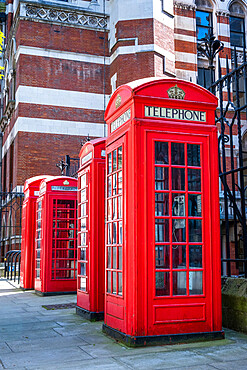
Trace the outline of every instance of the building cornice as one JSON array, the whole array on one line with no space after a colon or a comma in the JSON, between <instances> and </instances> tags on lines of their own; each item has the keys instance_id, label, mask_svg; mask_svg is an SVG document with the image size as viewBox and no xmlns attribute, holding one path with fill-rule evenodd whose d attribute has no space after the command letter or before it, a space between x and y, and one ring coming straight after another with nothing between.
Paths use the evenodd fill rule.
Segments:
<instances>
[{"instance_id":1,"label":"building cornice","mask_svg":"<svg viewBox=\"0 0 247 370\"><path fill-rule=\"evenodd\" d=\"M193 4L188 4L176 1L174 1L174 7L177 8L187 10L195 10L196 8L197 7Z\"/></svg>"},{"instance_id":2,"label":"building cornice","mask_svg":"<svg viewBox=\"0 0 247 370\"><path fill-rule=\"evenodd\" d=\"M82 9L74 7L75 8L61 7L60 3L59 5L54 3L50 4L46 4L28 1L29 2L21 2L20 7L19 14L20 18L30 19L38 21L52 22L58 24L76 26L97 30L106 30L108 25L107 23L108 17L101 13L97 13Z\"/></svg>"},{"instance_id":3,"label":"building cornice","mask_svg":"<svg viewBox=\"0 0 247 370\"><path fill-rule=\"evenodd\" d=\"M225 10L217 10L216 12L216 16L229 17L230 13L229 11Z\"/></svg>"}]
</instances>

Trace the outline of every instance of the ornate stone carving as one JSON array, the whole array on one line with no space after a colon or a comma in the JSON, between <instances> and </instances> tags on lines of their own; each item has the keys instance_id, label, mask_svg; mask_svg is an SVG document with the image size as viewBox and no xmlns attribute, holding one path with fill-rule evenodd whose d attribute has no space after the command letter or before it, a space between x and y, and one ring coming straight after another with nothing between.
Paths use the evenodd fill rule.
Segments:
<instances>
[{"instance_id":1,"label":"ornate stone carving","mask_svg":"<svg viewBox=\"0 0 247 370\"><path fill-rule=\"evenodd\" d=\"M25 12L24 16L31 18L43 20L51 21L76 25L80 25L86 27L100 29L105 29L107 26L107 20L105 17L96 15L91 15L87 13L76 11L70 11L58 9L52 9L48 7L42 6L42 7L34 5L25 5Z\"/></svg>"},{"instance_id":2,"label":"ornate stone carving","mask_svg":"<svg viewBox=\"0 0 247 370\"><path fill-rule=\"evenodd\" d=\"M175 7L178 8L188 10L195 10L195 8L196 8L194 4L187 4L175 1L174 4Z\"/></svg>"},{"instance_id":3,"label":"ornate stone carving","mask_svg":"<svg viewBox=\"0 0 247 370\"><path fill-rule=\"evenodd\" d=\"M225 10L219 10L217 11L216 12L216 16L229 17L230 14L229 11Z\"/></svg>"},{"instance_id":4,"label":"ornate stone carving","mask_svg":"<svg viewBox=\"0 0 247 370\"><path fill-rule=\"evenodd\" d=\"M243 51L237 50L236 49L237 63L239 65L240 65L244 63L244 58ZM231 56L231 60L234 65L234 54L232 51Z\"/></svg>"}]
</instances>

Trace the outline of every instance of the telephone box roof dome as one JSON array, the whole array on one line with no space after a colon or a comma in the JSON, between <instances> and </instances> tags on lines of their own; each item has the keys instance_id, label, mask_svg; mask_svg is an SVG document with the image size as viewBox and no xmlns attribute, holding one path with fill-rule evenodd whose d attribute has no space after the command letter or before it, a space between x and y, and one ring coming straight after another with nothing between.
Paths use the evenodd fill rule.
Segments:
<instances>
[{"instance_id":1,"label":"telephone box roof dome","mask_svg":"<svg viewBox=\"0 0 247 370\"><path fill-rule=\"evenodd\" d=\"M43 179L43 182L50 183L48 182L63 180L77 181L77 179L72 177L64 176L60 175L62 176L50 176L46 178Z\"/></svg>"},{"instance_id":2,"label":"telephone box roof dome","mask_svg":"<svg viewBox=\"0 0 247 370\"><path fill-rule=\"evenodd\" d=\"M199 105L202 104L207 104L209 109L212 104L212 109L216 109L218 100L217 97L207 90L199 85L184 80L167 78L156 78L152 77L133 81L127 84L119 86L112 96L108 104L105 114L105 121L128 102L138 97L147 97L154 101L161 100L171 100L177 101L192 102Z\"/></svg>"},{"instance_id":3,"label":"telephone box roof dome","mask_svg":"<svg viewBox=\"0 0 247 370\"><path fill-rule=\"evenodd\" d=\"M103 143L103 141L104 143L106 139L105 137L101 138L103 137L99 138L98 138L91 140L87 141L82 147L79 154L80 158L82 156L83 152L86 152L86 147L89 147L88 150L89 151L99 144Z\"/></svg>"},{"instance_id":4,"label":"telephone box roof dome","mask_svg":"<svg viewBox=\"0 0 247 370\"><path fill-rule=\"evenodd\" d=\"M40 176L36 176L26 179L24 185L24 192L28 187L33 186L39 186L40 182L45 179L50 177L54 177L53 176L47 175L38 175Z\"/></svg>"}]
</instances>

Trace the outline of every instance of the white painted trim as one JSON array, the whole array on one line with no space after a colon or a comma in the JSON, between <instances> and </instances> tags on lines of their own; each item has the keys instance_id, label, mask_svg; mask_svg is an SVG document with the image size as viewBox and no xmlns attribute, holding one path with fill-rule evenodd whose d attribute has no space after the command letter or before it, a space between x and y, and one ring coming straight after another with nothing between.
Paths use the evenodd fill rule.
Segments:
<instances>
[{"instance_id":1,"label":"white painted trim","mask_svg":"<svg viewBox=\"0 0 247 370\"><path fill-rule=\"evenodd\" d=\"M178 34L180 33L174 33L174 39L183 41L195 43L197 42L197 38L193 36Z\"/></svg>"},{"instance_id":2,"label":"white painted trim","mask_svg":"<svg viewBox=\"0 0 247 370\"><path fill-rule=\"evenodd\" d=\"M3 146L2 151L2 158L9 148L12 142L18 133L19 131L36 133L57 134L65 135L82 136L88 136L104 137L104 124L87 122L69 121L59 120L45 119L25 117L18 117L6 141Z\"/></svg>"},{"instance_id":3,"label":"white painted trim","mask_svg":"<svg viewBox=\"0 0 247 370\"><path fill-rule=\"evenodd\" d=\"M68 107L89 109L104 110L104 94L100 94L83 92L66 90L55 89L38 87L26 86L20 85L16 92L16 108L19 103L26 103L44 105L64 107ZM106 104L109 100L108 94L106 97Z\"/></svg>"},{"instance_id":4,"label":"white painted trim","mask_svg":"<svg viewBox=\"0 0 247 370\"><path fill-rule=\"evenodd\" d=\"M184 52L182 53L179 51L177 51L176 54L176 62L183 62L196 64L196 62L195 57L198 55L195 53L188 53Z\"/></svg>"},{"instance_id":5,"label":"white painted trim","mask_svg":"<svg viewBox=\"0 0 247 370\"><path fill-rule=\"evenodd\" d=\"M155 44L147 44L143 45L139 45L123 46L118 47L115 51L111 56L110 59L110 63L112 63L119 55L123 55L139 53L150 52L156 52L164 56L168 59L173 62L175 62L175 55L172 53L162 48Z\"/></svg>"},{"instance_id":6,"label":"white painted trim","mask_svg":"<svg viewBox=\"0 0 247 370\"><path fill-rule=\"evenodd\" d=\"M10 5L9 3L6 7L6 14L13 13L13 4L11 3Z\"/></svg>"},{"instance_id":7,"label":"white painted trim","mask_svg":"<svg viewBox=\"0 0 247 370\"><path fill-rule=\"evenodd\" d=\"M28 46L24 46L20 45L16 53L16 60L17 62L21 54L30 55L31 55L43 57L47 57L51 58L77 61L91 63L100 64L104 64L104 57L95 55L83 54L72 52L68 52L57 50L47 49L35 47ZM105 61L106 65L110 65L110 58L106 56Z\"/></svg>"}]
</instances>

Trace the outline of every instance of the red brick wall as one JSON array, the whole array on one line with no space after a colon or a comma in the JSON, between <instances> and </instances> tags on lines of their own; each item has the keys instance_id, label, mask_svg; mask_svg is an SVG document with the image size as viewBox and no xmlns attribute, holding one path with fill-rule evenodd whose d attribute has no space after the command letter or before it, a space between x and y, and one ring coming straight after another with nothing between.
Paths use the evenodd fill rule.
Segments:
<instances>
[{"instance_id":1,"label":"red brick wall","mask_svg":"<svg viewBox=\"0 0 247 370\"><path fill-rule=\"evenodd\" d=\"M16 43L17 47L21 45L57 50L80 53L98 55L104 56L104 32L79 28L75 26L71 27L67 26L36 22L29 20L20 20L16 35ZM105 43L106 51L106 56L108 53L107 46L107 42Z\"/></svg>"},{"instance_id":2,"label":"red brick wall","mask_svg":"<svg viewBox=\"0 0 247 370\"><path fill-rule=\"evenodd\" d=\"M18 165L16 182L21 185L23 185L26 179L30 177L42 174L55 175L59 175L60 171L55 165L67 154L75 158L79 156L79 152L81 148L81 143L84 137L80 136L57 135L49 134L19 132L16 138L18 142L18 152L17 163Z\"/></svg>"}]
</instances>

